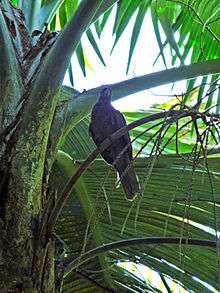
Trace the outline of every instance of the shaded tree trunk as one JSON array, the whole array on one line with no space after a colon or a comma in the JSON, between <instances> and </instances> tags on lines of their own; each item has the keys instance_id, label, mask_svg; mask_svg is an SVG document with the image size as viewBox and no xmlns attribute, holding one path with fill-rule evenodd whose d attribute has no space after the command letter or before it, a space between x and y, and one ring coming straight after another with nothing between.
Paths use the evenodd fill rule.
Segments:
<instances>
[{"instance_id":1,"label":"shaded tree trunk","mask_svg":"<svg viewBox=\"0 0 220 293\"><path fill-rule=\"evenodd\" d=\"M54 264L55 252L55 240L49 235L41 231L41 224L43 219L46 219L47 215L42 214L42 208L45 204L47 196L47 184L45 174L44 159L39 157L39 163L31 164L28 167L24 164L25 158L19 157L22 153L21 149L23 144L22 136L16 135L19 131L19 127L14 130L9 139L5 142L1 142L1 149L6 148L0 158L1 162L0 172L1 176L0 181L0 292L55 292L55 268ZM30 144L30 148L34 149L41 146L34 146ZM34 156L29 158L30 162L36 158ZM44 202L41 201L45 198Z\"/></svg>"},{"instance_id":2,"label":"shaded tree trunk","mask_svg":"<svg viewBox=\"0 0 220 293\"><path fill-rule=\"evenodd\" d=\"M49 33L45 27L45 32L37 32L30 36L24 24L23 13L4 0L4 8L0 12L0 36L1 40L0 57L3 65L0 74L1 87L0 92L0 208L0 292L58 292L60 283L58 279L58 269L55 265L55 239L45 230L45 222L48 217L54 201L53 196L49 194L47 186L52 160L49 161L49 130L52 122L55 104L48 104L46 99L42 109L48 107L49 111L34 112L34 105L30 102L32 90L35 85L35 80L46 57L57 37L55 33ZM45 96L55 94L45 92Z\"/></svg>"}]
</instances>

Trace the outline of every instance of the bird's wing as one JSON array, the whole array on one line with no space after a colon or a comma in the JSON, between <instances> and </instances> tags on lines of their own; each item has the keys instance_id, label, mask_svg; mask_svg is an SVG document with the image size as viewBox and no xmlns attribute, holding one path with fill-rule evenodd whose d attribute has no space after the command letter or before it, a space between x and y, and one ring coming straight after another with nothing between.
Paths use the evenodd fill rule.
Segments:
<instances>
[{"instance_id":1,"label":"bird's wing","mask_svg":"<svg viewBox=\"0 0 220 293\"><path fill-rule=\"evenodd\" d=\"M116 110L114 112L113 118L114 116L114 123L115 131L125 126L126 126L126 121L123 115L120 111ZM123 144L123 147L127 146L128 154L129 152L129 156L132 160L132 146L130 138L129 133L125 133L122 137L121 140Z\"/></svg>"},{"instance_id":2,"label":"bird's wing","mask_svg":"<svg viewBox=\"0 0 220 293\"><path fill-rule=\"evenodd\" d=\"M92 117L91 122L89 128L89 132L93 140L97 146L101 146L99 145L110 135L115 131L113 130L112 132L112 126L110 121L109 121L111 117L105 113L105 109L103 109L99 106L95 106L92 113ZM114 158L114 149L110 146L105 150L101 153L101 154L105 161L110 164L113 164Z\"/></svg>"}]
</instances>

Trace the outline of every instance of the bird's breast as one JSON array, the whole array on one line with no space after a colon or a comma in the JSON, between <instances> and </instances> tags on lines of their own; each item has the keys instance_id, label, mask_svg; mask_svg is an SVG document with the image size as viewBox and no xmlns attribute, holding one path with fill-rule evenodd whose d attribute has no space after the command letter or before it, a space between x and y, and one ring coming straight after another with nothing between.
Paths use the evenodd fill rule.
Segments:
<instances>
[{"instance_id":1,"label":"bird's breast","mask_svg":"<svg viewBox=\"0 0 220 293\"><path fill-rule=\"evenodd\" d=\"M94 131L97 134L101 137L105 138L112 134L116 129L115 130L114 112L114 108L109 106L104 105L101 103L97 103L94 107L92 112L92 116L91 118Z\"/></svg>"}]
</instances>

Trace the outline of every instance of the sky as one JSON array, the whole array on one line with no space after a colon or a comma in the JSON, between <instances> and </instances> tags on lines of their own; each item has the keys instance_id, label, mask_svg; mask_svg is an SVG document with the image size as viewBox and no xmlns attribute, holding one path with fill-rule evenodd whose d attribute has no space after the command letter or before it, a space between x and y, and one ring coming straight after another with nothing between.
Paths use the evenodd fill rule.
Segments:
<instances>
[{"instance_id":1,"label":"sky","mask_svg":"<svg viewBox=\"0 0 220 293\"><path fill-rule=\"evenodd\" d=\"M147 74L165 69L161 57L153 67L154 61L158 55L159 51L152 24L150 13L147 14L144 20L140 34L132 59L128 75L126 75L126 70L128 58L130 41L135 17L132 18L118 43L110 55L115 36L112 35L112 30L114 18L114 14L113 12L102 34L100 39L96 38L98 44L101 52L106 63L106 68L99 60L87 39L84 35L82 41L83 47L85 51L86 58L89 62L90 67L87 67L87 75L84 77L78 63L75 54L72 59L72 63L74 66L74 80L75 88L80 91L86 88L86 90L105 84L109 84L142 75ZM113 103L116 108L122 111L131 111L141 109L148 109L153 104L162 102L168 99L166 95L178 94L182 94L185 88L185 82L177 82L172 92L172 84L162 86L134 94L119 100ZM168 65L170 64L169 52L166 48L167 55ZM66 78L64 83L68 84L68 78Z\"/></svg>"}]
</instances>

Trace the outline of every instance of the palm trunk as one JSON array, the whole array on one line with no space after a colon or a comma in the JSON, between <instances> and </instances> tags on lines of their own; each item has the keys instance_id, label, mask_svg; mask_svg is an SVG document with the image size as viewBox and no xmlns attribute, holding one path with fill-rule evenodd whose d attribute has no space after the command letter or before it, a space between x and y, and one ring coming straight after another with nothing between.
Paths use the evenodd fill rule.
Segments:
<instances>
[{"instance_id":1,"label":"palm trunk","mask_svg":"<svg viewBox=\"0 0 220 293\"><path fill-rule=\"evenodd\" d=\"M1 206L0 213L0 292L56 292L55 283L55 271L54 260L55 246L53 238L40 238L39 230L40 224L42 203L38 202L37 198L41 198L46 193L43 187L43 177L34 178L30 176L31 173L42 174L44 170L43 166L36 166L35 170L31 172L16 161L16 154L18 142L10 146L11 141L9 141L4 154L1 158L1 165L0 172L1 176L0 183L0 202ZM32 190L27 190L27 186L33 186Z\"/></svg>"},{"instance_id":2,"label":"palm trunk","mask_svg":"<svg viewBox=\"0 0 220 293\"><path fill-rule=\"evenodd\" d=\"M0 71L0 171L0 292L55 292L60 290L56 286L55 266L54 262L55 254L55 241L51 235L41 230L41 223L48 217L41 214L49 202L47 194L48 178L52 161L49 161L48 152L48 143L49 131L53 116L55 106L50 104L41 105L44 110L48 106L48 111L34 113L30 102L33 85L44 58L57 37L46 30L39 35L37 46L32 46L30 36L24 25L21 12L13 7L7 1L3 1L4 8L0 12L0 59L2 65ZM27 123L29 116L31 123Z\"/></svg>"}]
</instances>

